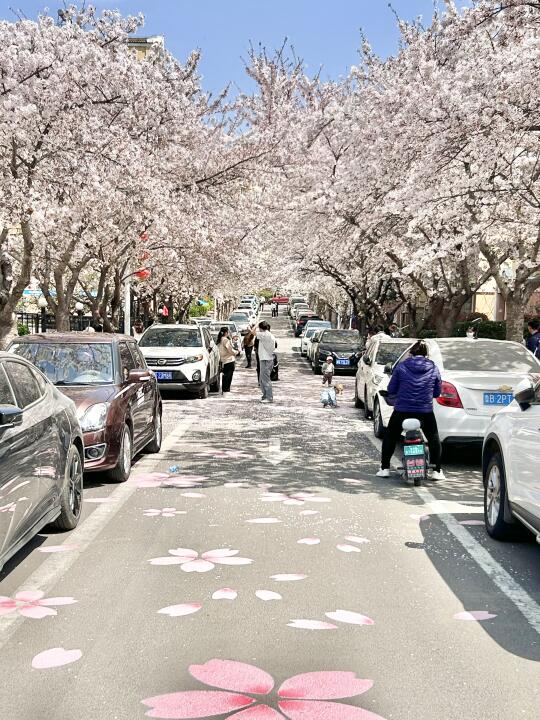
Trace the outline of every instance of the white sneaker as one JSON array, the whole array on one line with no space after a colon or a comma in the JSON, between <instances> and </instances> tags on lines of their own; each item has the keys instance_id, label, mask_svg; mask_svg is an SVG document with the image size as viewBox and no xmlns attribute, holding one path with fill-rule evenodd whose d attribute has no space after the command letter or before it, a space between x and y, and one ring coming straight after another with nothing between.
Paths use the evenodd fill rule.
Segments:
<instances>
[{"instance_id":1,"label":"white sneaker","mask_svg":"<svg viewBox=\"0 0 540 720\"><path fill-rule=\"evenodd\" d=\"M431 479L435 481L441 481L446 480L446 478L442 470L440 471L433 471L431 475Z\"/></svg>"},{"instance_id":2,"label":"white sneaker","mask_svg":"<svg viewBox=\"0 0 540 720\"><path fill-rule=\"evenodd\" d=\"M376 474L377 477L381 477L386 478L390 477L390 470L388 469L383 469L381 468Z\"/></svg>"},{"instance_id":3,"label":"white sneaker","mask_svg":"<svg viewBox=\"0 0 540 720\"><path fill-rule=\"evenodd\" d=\"M273 400L265 398L263 398L260 403L269 404L273 403Z\"/></svg>"}]
</instances>

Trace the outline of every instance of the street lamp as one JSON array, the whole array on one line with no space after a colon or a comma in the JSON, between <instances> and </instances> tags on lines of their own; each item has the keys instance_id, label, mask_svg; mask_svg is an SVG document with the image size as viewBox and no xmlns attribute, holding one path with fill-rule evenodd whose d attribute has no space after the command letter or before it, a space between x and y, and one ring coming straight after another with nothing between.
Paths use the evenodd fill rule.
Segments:
<instances>
[{"instance_id":1,"label":"street lamp","mask_svg":"<svg viewBox=\"0 0 540 720\"><path fill-rule=\"evenodd\" d=\"M75 309L77 313L78 317L78 327L79 331L83 331L83 316L84 306L81 302L77 302L75 306Z\"/></svg>"},{"instance_id":2,"label":"street lamp","mask_svg":"<svg viewBox=\"0 0 540 720\"><path fill-rule=\"evenodd\" d=\"M40 296L37 303L40 309L41 313L41 329L42 333L46 333L46 315L47 301L44 296Z\"/></svg>"}]
</instances>

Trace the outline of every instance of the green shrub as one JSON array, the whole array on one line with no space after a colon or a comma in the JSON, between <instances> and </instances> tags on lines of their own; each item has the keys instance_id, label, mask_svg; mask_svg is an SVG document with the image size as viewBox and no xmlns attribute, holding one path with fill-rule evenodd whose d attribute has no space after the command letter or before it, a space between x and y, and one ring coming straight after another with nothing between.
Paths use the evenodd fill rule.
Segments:
<instances>
[{"instance_id":1,"label":"green shrub","mask_svg":"<svg viewBox=\"0 0 540 720\"><path fill-rule=\"evenodd\" d=\"M492 321L484 320L473 324L470 322L461 322L457 323L454 329L453 334L454 337L465 337L467 329L472 326L476 329L478 338L483 338L503 340L506 338L506 321Z\"/></svg>"},{"instance_id":2,"label":"green shrub","mask_svg":"<svg viewBox=\"0 0 540 720\"><path fill-rule=\"evenodd\" d=\"M18 323L17 328L18 336L22 336L29 335L30 331L28 325L22 323Z\"/></svg>"}]
</instances>

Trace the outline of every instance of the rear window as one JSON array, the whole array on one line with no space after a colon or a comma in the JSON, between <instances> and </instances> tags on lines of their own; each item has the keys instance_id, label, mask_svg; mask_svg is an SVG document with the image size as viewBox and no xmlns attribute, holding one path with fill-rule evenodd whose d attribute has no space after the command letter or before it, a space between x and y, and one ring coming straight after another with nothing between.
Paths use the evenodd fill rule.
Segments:
<instances>
[{"instance_id":1,"label":"rear window","mask_svg":"<svg viewBox=\"0 0 540 720\"><path fill-rule=\"evenodd\" d=\"M231 320L236 321L242 322L246 322L249 320L249 316L247 314L243 313L233 313L230 317Z\"/></svg>"},{"instance_id":2,"label":"rear window","mask_svg":"<svg viewBox=\"0 0 540 720\"><path fill-rule=\"evenodd\" d=\"M474 372L508 372L520 374L526 374L540 371L540 365L526 348L517 344L509 343L502 341L498 343L475 340L464 342L438 341L437 344L441 353L444 370Z\"/></svg>"},{"instance_id":3,"label":"rear window","mask_svg":"<svg viewBox=\"0 0 540 720\"><path fill-rule=\"evenodd\" d=\"M203 343L201 333L197 328L170 328L166 329L149 329L143 336L139 342L139 347L169 347L173 348L177 347L181 348L188 347L202 347Z\"/></svg>"},{"instance_id":4,"label":"rear window","mask_svg":"<svg viewBox=\"0 0 540 720\"><path fill-rule=\"evenodd\" d=\"M322 336L321 341L325 343L349 343L360 344L360 337L358 331L342 331L330 330L324 332Z\"/></svg>"},{"instance_id":5,"label":"rear window","mask_svg":"<svg viewBox=\"0 0 540 720\"><path fill-rule=\"evenodd\" d=\"M385 365L389 363L395 363L412 343L382 343L379 348L374 362L380 365Z\"/></svg>"}]
</instances>

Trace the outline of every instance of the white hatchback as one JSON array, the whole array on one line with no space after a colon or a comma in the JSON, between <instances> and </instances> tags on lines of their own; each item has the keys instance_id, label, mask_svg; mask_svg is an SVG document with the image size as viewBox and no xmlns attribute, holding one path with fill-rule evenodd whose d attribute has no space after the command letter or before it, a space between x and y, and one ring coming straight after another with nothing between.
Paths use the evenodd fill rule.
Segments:
<instances>
[{"instance_id":1,"label":"white hatchback","mask_svg":"<svg viewBox=\"0 0 540 720\"><path fill-rule=\"evenodd\" d=\"M417 341L413 339L394 339L387 337L380 337L376 336L371 343L369 348L359 362L355 385L355 406L359 408L363 407L365 418L372 418L374 399L378 389L386 378L385 373L385 367L389 364L393 365L401 356L409 348Z\"/></svg>"},{"instance_id":2,"label":"white hatchback","mask_svg":"<svg viewBox=\"0 0 540 720\"><path fill-rule=\"evenodd\" d=\"M534 533L540 544L540 376L536 375L522 381L517 388L514 402L493 416L488 426L483 449L484 509L486 529L490 536L500 540L511 540L518 536L516 519Z\"/></svg>"},{"instance_id":3,"label":"white hatchback","mask_svg":"<svg viewBox=\"0 0 540 720\"><path fill-rule=\"evenodd\" d=\"M178 325L156 324L146 330L139 341L139 345L148 365L155 373L160 389L191 391L203 398L208 396L209 391L218 392L220 388L220 361L218 349L208 329L199 325Z\"/></svg>"},{"instance_id":4,"label":"white hatchback","mask_svg":"<svg viewBox=\"0 0 540 720\"><path fill-rule=\"evenodd\" d=\"M516 342L485 339L451 338L426 339L430 357L440 369L442 381L442 395L433 403L441 441L448 443L483 443L488 424L493 414L513 401L514 389L527 374L540 372L540 363L524 346ZM388 373L381 383L374 399L373 414L374 430L376 437L382 437L393 410L386 402L380 391L388 387L389 377ZM399 362L408 357L406 352Z\"/></svg>"}]
</instances>

